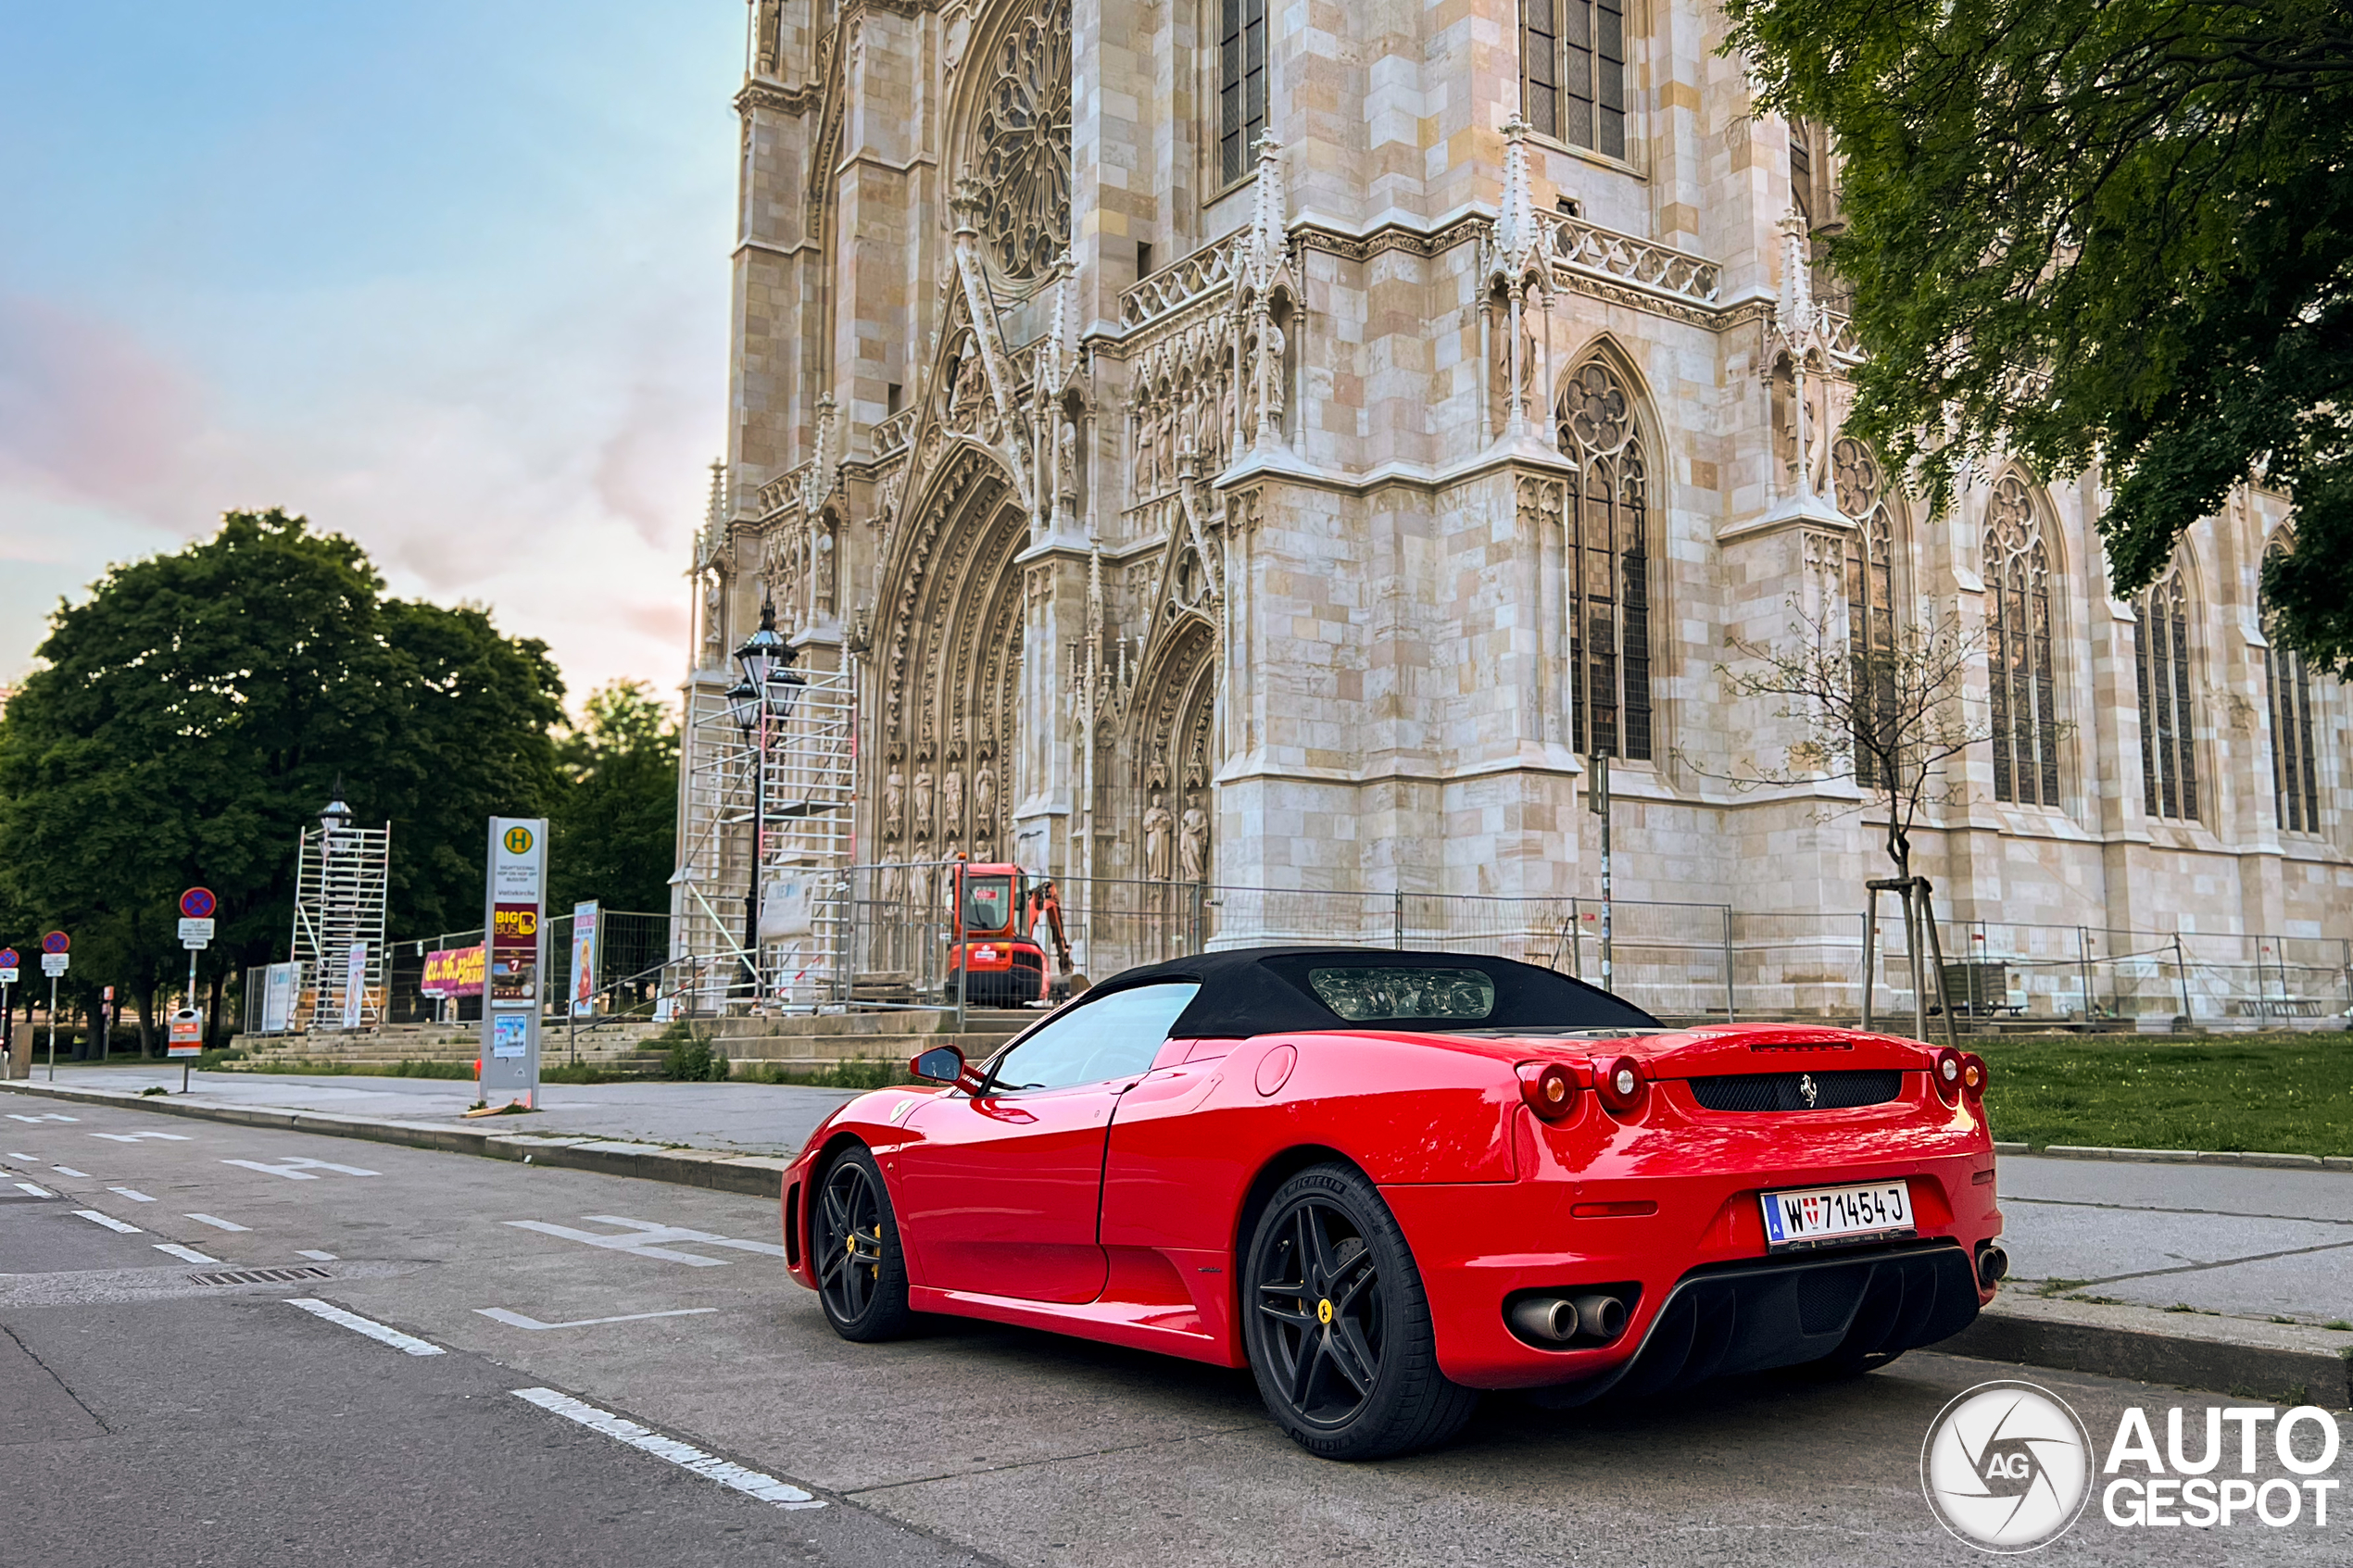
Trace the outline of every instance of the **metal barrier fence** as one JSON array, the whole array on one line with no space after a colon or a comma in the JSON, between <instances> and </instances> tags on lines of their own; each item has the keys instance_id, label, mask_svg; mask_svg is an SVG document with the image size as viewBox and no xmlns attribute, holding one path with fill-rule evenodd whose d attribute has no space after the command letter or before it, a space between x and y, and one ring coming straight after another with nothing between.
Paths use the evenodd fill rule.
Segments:
<instances>
[{"instance_id":1,"label":"metal barrier fence","mask_svg":"<svg viewBox=\"0 0 2353 1568\"><path fill-rule=\"evenodd\" d=\"M2072 1025L2157 1031L2327 1026L2353 1015L2353 943L2339 937L2257 935L1943 920L1944 988L1961 1029ZM1074 975L1089 981L1195 952L1268 943L1330 943L1499 954L1604 983L1604 911L1598 900L1283 889L1061 877L1053 880ZM947 960L954 936L948 864L851 867L825 893L841 932L763 940L755 971L739 950L673 956L669 916L606 910L594 984L597 1013L663 1018L754 1009L767 1012L953 1008ZM1742 912L1721 905L1615 900L1608 910L1609 987L1663 1018L1856 1020L1861 1006L1864 916L1817 912ZM394 1022L478 1019L479 1000L435 1002L419 991L427 952L479 942L476 931L394 944L384 1013ZM1914 1004L1904 922L1888 909L1877 930L1876 1013L1882 1026L1908 1028ZM573 991L571 915L548 921L548 1012L561 1018ZM247 1033L262 1033L271 971L252 970L243 989ZM1929 1011L1939 1011L1936 977L1923 961ZM1050 930L1041 920L1033 932L1056 969ZM295 978L289 1005L298 1023L303 976Z\"/></svg>"}]
</instances>

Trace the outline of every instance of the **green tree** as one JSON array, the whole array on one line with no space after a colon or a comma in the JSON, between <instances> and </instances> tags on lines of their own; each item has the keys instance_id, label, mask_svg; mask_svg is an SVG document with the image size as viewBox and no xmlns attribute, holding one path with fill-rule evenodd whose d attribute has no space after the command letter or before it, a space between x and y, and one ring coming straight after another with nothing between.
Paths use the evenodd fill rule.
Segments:
<instances>
[{"instance_id":1,"label":"green tree","mask_svg":"<svg viewBox=\"0 0 2353 1568\"><path fill-rule=\"evenodd\" d=\"M391 931L479 922L484 819L545 810L557 787L550 725L560 717L561 685L541 643L501 637L482 612L391 600L359 546L277 511L228 514L213 538L111 571L82 603L60 605L31 674L0 725L0 907L75 933L78 985L127 985L151 1042L157 991L184 968L173 905L182 888L202 883L220 896L220 929L203 967L218 976L283 955L290 932L296 838L340 783L359 823L392 822Z\"/></svg>"},{"instance_id":2,"label":"green tree","mask_svg":"<svg viewBox=\"0 0 2353 1568\"><path fill-rule=\"evenodd\" d=\"M1841 149L1846 231L1831 241L1831 260L1856 293L1856 327L1871 358L1858 370L1854 429L1900 464L1918 458L1940 505L1965 464L2013 450L2056 476L2103 464L2115 495L2102 524L2117 591L2136 592L2166 566L2179 534L2253 473L2294 499L2299 546L2266 572L2281 636L2323 668L2353 671L2353 23L2342 0L1727 0L1736 49L1762 84L1759 104L1826 125Z\"/></svg>"},{"instance_id":3,"label":"green tree","mask_svg":"<svg viewBox=\"0 0 2353 1568\"><path fill-rule=\"evenodd\" d=\"M575 902L595 899L610 909L659 912L669 908L668 880L674 867L680 734L670 710L639 681L621 681L601 688L586 698L583 720L558 738L559 761L565 782L551 824L551 908L567 910Z\"/></svg>"}]
</instances>

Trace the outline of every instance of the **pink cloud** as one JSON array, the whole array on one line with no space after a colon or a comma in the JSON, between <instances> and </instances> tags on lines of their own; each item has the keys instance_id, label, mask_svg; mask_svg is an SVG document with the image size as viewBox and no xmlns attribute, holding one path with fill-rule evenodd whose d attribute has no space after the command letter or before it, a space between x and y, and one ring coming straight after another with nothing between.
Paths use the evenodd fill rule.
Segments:
<instances>
[{"instance_id":1,"label":"pink cloud","mask_svg":"<svg viewBox=\"0 0 2353 1568\"><path fill-rule=\"evenodd\" d=\"M117 507L159 521L179 521L175 483L205 432L203 390L195 376L118 324L31 295L0 295L0 483L15 484L61 499L92 501Z\"/></svg>"}]
</instances>

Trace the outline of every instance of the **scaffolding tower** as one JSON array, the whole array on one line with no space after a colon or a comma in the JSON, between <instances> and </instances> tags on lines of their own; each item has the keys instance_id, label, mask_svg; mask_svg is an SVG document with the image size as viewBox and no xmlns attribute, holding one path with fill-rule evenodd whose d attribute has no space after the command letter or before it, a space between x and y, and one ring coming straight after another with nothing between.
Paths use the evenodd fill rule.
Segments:
<instances>
[{"instance_id":1,"label":"scaffolding tower","mask_svg":"<svg viewBox=\"0 0 2353 1568\"><path fill-rule=\"evenodd\" d=\"M300 966L298 1015L310 1030L368 1029L384 1022L386 997L385 916L391 829L356 828L340 792L321 814L319 824L300 834L291 953Z\"/></svg>"},{"instance_id":2,"label":"scaffolding tower","mask_svg":"<svg viewBox=\"0 0 2353 1568\"><path fill-rule=\"evenodd\" d=\"M854 666L771 681L764 698L752 697L742 682L730 692L700 680L687 689L685 826L674 909L672 986L683 1005L703 1011L719 1011L733 1000L767 1010L803 1011L844 1002L849 908L846 874L855 856L855 742L857 713ZM748 904L756 868L760 894L757 919Z\"/></svg>"}]
</instances>

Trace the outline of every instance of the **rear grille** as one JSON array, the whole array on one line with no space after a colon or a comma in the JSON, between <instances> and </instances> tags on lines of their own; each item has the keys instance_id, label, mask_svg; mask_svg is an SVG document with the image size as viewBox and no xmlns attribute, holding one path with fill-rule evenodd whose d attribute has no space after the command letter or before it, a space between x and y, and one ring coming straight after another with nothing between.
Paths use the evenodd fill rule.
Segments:
<instances>
[{"instance_id":1,"label":"rear grille","mask_svg":"<svg viewBox=\"0 0 2353 1568\"><path fill-rule=\"evenodd\" d=\"M1811 1073L1787 1073L1693 1077L1688 1081L1694 1097L1703 1108L1717 1111L1762 1112L1843 1109L1884 1103L1897 1098L1901 1090L1902 1072L1893 1069L1829 1071ZM1803 1089L1809 1079L1815 1092L1810 1105Z\"/></svg>"},{"instance_id":2,"label":"rear grille","mask_svg":"<svg viewBox=\"0 0 2353 1568\"><path fill-rule=\"evenodd\" d=\"M192 1283L208 1286L221 1286L272 1283L288 1283L333 1278L329 1271L313 1267L285 1267L195 1273L188 1276Z\"/></svg>"}]
</instances>

